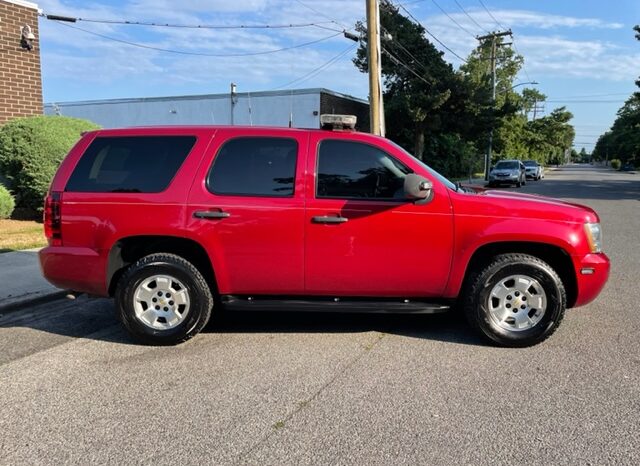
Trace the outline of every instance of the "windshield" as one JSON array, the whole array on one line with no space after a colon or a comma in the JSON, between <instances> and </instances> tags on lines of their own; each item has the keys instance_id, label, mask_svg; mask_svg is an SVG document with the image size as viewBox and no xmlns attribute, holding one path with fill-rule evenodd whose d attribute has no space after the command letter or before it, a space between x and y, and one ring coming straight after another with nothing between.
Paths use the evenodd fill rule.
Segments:
<instances>
[{"instance_id":1,"label":"windshield","mask_svg":"<svg viewBox=\"0 0 640 466\"><path fill-rule=\"evenodd\" d=\"M454 191L458 191L457 185L436 171L416 157L414 156L399 145L393 141L389 140L393 145L404 153L410 156L416 160L422 167L446 186L450 189Z\"/></svg>"},{"instance_id":2,"label":"windshield","mask_svg":"<svg viewBox=\"0 0 640 466\"><path fill-rule=\"evenodd\" d=\"M495 167L497 169L503 169L501 170L508 169L515 169L519 168L519 166L518 162L512 161L508 161L510 162L498 162Z\"/></svg>"},{"instance_id":3,"label":"windshield","mask_svg":"<svg viewBox=\"0 0 640 466\"><path fill-rule=\"evenodd\" d=\"M524 161L523 164L527 167L534 167L538 166L538 163L534 161Z\"/></svg>"}]
</instances>

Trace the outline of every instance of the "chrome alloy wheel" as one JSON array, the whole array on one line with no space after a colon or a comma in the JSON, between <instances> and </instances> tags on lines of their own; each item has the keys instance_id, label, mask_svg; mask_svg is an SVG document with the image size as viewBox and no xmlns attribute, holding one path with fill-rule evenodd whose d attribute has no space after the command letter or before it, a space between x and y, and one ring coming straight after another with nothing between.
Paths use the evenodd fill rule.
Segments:
<instances>
[{"instance_id":1,"label":"chrome alloy wheel","mask_svg":"<svg viewBox=\"0 0 640 466\"><path fill-rule=\"evenodd\" d=\"M502 329L513 331L522 331L530 329L539 323L545 313L547 306L547 297L543 288L537 280L525 275L511 275L501 280L490 292L487 305L491 319Z\"/></svg>"},{"instance_id":2,"label":"chrome alloy wheel","mask_svg":"<svg viewBox=\"0 0 640 466\"><path fill-rule=\"evenodd\" d=\"M166 330L174 328L183 322L189 311L190 305L190 299L186 287L176 278L166 275L155 275L145 279L139 284L134 293L134 309L136 318L150 328L158 330Z\"/></svg>"}]
</instances>

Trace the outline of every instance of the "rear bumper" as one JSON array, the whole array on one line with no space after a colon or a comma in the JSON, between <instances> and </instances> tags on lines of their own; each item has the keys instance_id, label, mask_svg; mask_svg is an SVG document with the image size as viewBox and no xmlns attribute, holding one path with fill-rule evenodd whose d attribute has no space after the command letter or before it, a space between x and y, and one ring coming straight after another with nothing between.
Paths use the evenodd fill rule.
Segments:
<instances>
[{"instance_id":1,"label":"rear bumper","mask_svg":"<svg viewBox=\"0 0 640 466\"><path fill-rule=\"evenodd\" d=\"M604 287L609 277L610 271L610 260L604 253L590 254L582 256L572 256L576 273L577 283L577 294L576 301L573 307L585 305L591 302L597 297Z\"/></svg>"},{"instance_id":2,"label":"rear bumper","mask_svg":"<svg viewBox=\"0 0 640 466\"><path fill-rule=\"evenodd\" d=\"M102 296L107 296L108 292L106 288L106 256L95 250L87 248L56 246L49 246L39 251L40 266L44 277L53 285L60 288Z\"/></svg>"}]
</instances>

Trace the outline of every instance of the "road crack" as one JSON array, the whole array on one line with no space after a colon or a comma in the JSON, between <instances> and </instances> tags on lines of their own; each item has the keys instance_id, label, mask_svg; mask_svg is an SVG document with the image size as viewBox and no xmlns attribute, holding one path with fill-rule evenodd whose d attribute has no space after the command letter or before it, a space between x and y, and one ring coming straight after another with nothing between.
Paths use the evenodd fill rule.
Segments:
<instances>
[{"instance_id":1,"label":"road crack","mask_svg":"<svg viewBox=\"0 0 640 466\"><path fill-rule=\"evenodd\" d=\"M241 452L235 464L244 464L242 461L267 442L272 437L284 429L289 421L297 414L308 408L311 404L316 399L341 376L346 373L372 351L382 340L387 335L381 332L377 332L373 341L361 347L361 350L354 358L349 361L328 380L323 384L305 400L298 402L296 408L290 412L283 418L274 423L271 430L245 451Z\"/></svg>"}]
</instances>

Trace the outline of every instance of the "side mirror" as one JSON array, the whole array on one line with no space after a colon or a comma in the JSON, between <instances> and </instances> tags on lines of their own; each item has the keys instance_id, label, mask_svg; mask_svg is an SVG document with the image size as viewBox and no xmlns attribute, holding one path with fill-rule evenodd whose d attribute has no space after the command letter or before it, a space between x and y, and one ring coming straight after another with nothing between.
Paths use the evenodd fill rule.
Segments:
<instances>
[{"instance_id":1,"label":"side mirror","mask_svg":"<svg viewBox=\"0 0 640 466\"><path fill-rule=\"evenodd\" d=\"M431 182L422 176L412 173L405 175L404 184L404 191L407 198L417 201L429 202L433 195L433 186Z\"/></svg>"}]
</instances>

